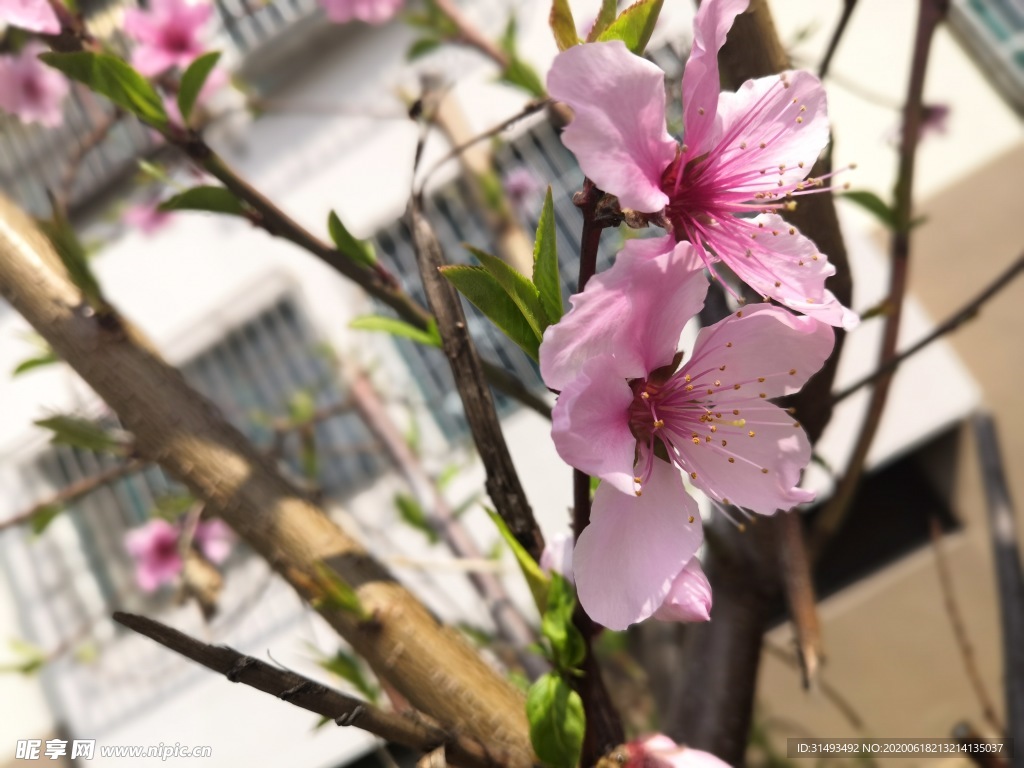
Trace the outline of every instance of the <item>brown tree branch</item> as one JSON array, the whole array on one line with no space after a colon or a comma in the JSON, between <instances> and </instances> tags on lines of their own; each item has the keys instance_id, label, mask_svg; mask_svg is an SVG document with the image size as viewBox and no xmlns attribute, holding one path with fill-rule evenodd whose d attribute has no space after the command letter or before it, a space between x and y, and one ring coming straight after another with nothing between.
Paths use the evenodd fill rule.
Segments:
<instances>
[{"instance_id":1,"label":"brown tree branch","mask_svg":"<svg viewBox=\"0 0 1024 768\"><path fill-rule=\"evenodd\" d=\"M442 729L435 724L384 710L292 672L276 667L227 647L206 644L161 623L145 617L116 611L112 618L124 626L197 663L223 675L232 683L241 683L274 696L293 705L333 720L337 725L358 727L384 739L426 753L443 746L449 762L469 768L498 768L505 764L481 743Z\"/></svg>"},{"instance_id":2,"label":"brown tree branch","mask_svg":"<svg viewBox=\"0 0 1024 768\"><path fill-rule=\"evenodd\" d=\"M482 560L484 555L465 527L455 515L434 481L427 474L420 461L407 444L387 412L382 400L365 374L357 371L348 377L348 391L353 405L372 434L379 440L394 465L405 478L415 497L425 511L429 524L457 557ZM520 663L533 679L546 672L547 666L537 654L524 650L537 640L536 634L516 606L499 578L491 573L469 571L468 578L485 603L499 632L505 640L512 644Z\"/></svg>"},{"instance_id":3,"label":"brown tree branch","mask_svg":"<svg viewBox=\"0 0 1024 768\"><path fill-rule=\"evenodd\" d=\"M935 517L930 520L930 533L944 606L951 625L969 682L981 706L983 716L996 733L1004 734L1004 726L999 720L993 703L982 680L977 664L975 652L953 591L952 580L943 550L942 539L943 534L941 524Z\"/></svg>"},{"instance_id":4,"label":"brown tree branch","mask_svg":"<svg viewBox=\"0 0 1024 768\"><path fill-rule=\"evenodd\" d=\"M913 177L923 109L922 97L929 53L934 32L946 15L949 0L920 0L919 19L905 104L894 202L895 224L891 242L891 271L883 338L877 366L880 370L896 357L896 348L908 278L913 195ZM815 530L811 538L811 550L816 555L821 552L828 538L837 530L851 503L862 476L867 455L879 427L893 377L893 368L889 367L876 381L863 423L845 472L832 495L816 519Z\"/></svg>"},{"instance_id":5,"label":"brown tree branch","mask_svg":"<svg viewBox=\"0 0 1024 768\"><path fill-rule=\"evenodd\" d=\"M0 522L0 531L19 525L30 523L35 516L45 508L56 505L65 505L73 503L82 497L106 485L131 475L146 468L147 463L136 459L131 459L94 475L78 481L18 514Z\"/></svg>"},{"instance_id":6,"label":"brown tree branch","mask_svg":"<svg viewBox=\"0 0 1024 768\"><path fill-rule=\"evenodd\" d=\"M282 477L270 460L258 452L210 401L189 387L179 372L165 363L127 322L96 316L67 277L52 247L26 215L6 200L0 197L0 293L115 412L125 428L133 433L141 457L157 462L216 513L297 590L365 658L380 678L389 680L416 708L452 728L507 752L509 766L531 766L533 758L521 694L488 667L456 633L443 626L360 545Z\"/></svg>"},{"instance_id":7,"label":"brown tree branch","mask_svg":"<svg viewBox=\"0 0 1024 768\"><path fill-rule=\"evenodd\" d=\"M985 303L1014 281L1024 270L1024 252L1022 252L1013 263L993 280L982 291L944 321L935 327L933 331L903 351L894 356L876 370L832 396L833 405L845 399L860 389L874 382L882 376L895 371L904 361L945 335L957 329L977 315Z\"/></svg>"},{"instance_id":8,"label":"brown tree branch","mask_svg":"<svg viewBox=\"0 0 1024 768\"><path fill-rule=\"evenodd\" d=\"M422 197L415 195L411 198L408 216L420 272L428 303L436 318L445 354L449 361L471 433L486 472L486 488L498 514L502 517L515 537L535 560L539 560L544 546L544 539L525 494L511 459L489 389L485 380L479 354L470 336L458 291L437 271L446 264L440 244L432 227L422 211Z\"/></svg>"}]
</instances>

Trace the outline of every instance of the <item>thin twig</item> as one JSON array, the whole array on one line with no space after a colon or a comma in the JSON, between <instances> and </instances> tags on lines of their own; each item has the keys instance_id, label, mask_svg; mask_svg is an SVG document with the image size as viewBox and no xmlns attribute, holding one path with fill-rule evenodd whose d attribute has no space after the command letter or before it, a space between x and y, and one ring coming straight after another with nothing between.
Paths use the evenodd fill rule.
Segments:
<instances>
[{"instance_id":1,"label":"thin twig","mask_svg":"<svg viewBox=\"0 0 1024 768\"><path fill-rule=\"evenodd\" d=\"M830 701L849 723L854 728L859 731L864 731L864 720L849 701L833 686L829 684L819 675L816 681L817 688L826 699ZM786 665L803 673L803 665L799 658L795 658L784 650L773 645L766 641L762 646L765 652L774 657Z\"/></svg>"},{"instance_id":2,"label":"thin twig","mask_svg":"<svg viewBox=\"0 0 1024 768\"><path fill-rule=\"evenodd\" d=\"M22 524L30 523L35 516L47 507L71 504L86 495L102 487L146 468L149 464L139 460L132 459L90 477L85 478L70 485L46 499L35 504L30 508L12 517L0 522L0 531Z\"/></svg>"},{"instance_id":3,"label":"thin twig","mask_svg":"<svg viewBox=\"0 0 1024 768\"><path fill-rule=\"evenodd\" d=\"M496 510L517 540L535 560L539 560L544 546L544 538L531 509L510 456L476 347L470 336L458 291L438 271L446 263L441 247L433 228L423 213L421 195L412 195L408 216L421 277L428 304L435 315L445 354L449 361L471 433L486 472L486 488Z\"/></svg>"},{"instance_id":4,"label":"thin twig","mask_svg":"<svg viewBox=\"0 0 1024 768\"><path fill-rule=\"evenodd\" d=\"M536 641L536 635L496 575L478 566L490 567L496 564L487 559L466 528L454 513L435 482L428 475L421 462L403 438L369 379L364 373L357 371L348 378L349 397L365 425L383 446L393 464L404 477L418 502L424 510L430 525L458 559L449 563L468 570L469 580L485 604L500 634L514 649L521 665L535 679L546 671L547 666L539 656L525 648ZM405 564L413 564L407 558Z\"/></svg>"},{"instance_id":5,"label":"thin twig","mask_svg":"<svg viewBox=\"0 0 1024 768\"><path fill-rule=\"evenodd\" d=\"M930 49L935 30L945 17L949 0L920 0L919 18L905 105L896 186L894 196L895 226L891 243L891 270L888 297L889 311L886 317L878 363L879 368L888 364L896 355L896 346L908 278L913 195L913 176L923 111L923 90ZM811 543L811 551L818 554L844 518L859 485L868 453L880 424L893 376L891 369L878 377L863 423L846 470L831 498L818 517Z\"/></svg>"},{"instance_id":6,"label":"thin twig","mask_svg":"<svg viewBox=\"0 0 1024 768\"><path fill-rule=\"evenodd\" d=\"M823 658L823 651L820 624L816 607L816 599L810 562L805 543L799 511L781 513L773 523L776 531L780 573L788 609L794 625L803 687L808 690L816 683L819 665Z\"/></svg>"},{"instance_id":7,"label":"thin twig","mask_svg":"<svg viewBox=\"0 0 1024 768\"><path fill-rule=\"evenodd\" d=\"M429 170L425 173L419 186L420 191L424 189L429 180L437 170L469 149L479 143L502 133L518 122L544 109L554 102L549 99L529 101L520 111L493 127L455 146L450 151L431 166Z\"/></svg>"},{"instance_id":8,"label":"thin twig","mask_svg":"<svg viewBox=\"0 0 1024 768\"><path fill-rule=\"evenodd\" d=\"M463 44L473 48L479 51L489 58L503 71L507 69L510 63L507 55L488 39L473 25L466 18L455 4L449 0L432 0L434 4L454 25L458 31L452 42Z\"/></svg>"},{"instance_id":9,"label":"thin twig","mask_svg":"<svg viewBox=\"0 0 1024 768\"><path fill-rule=\"evenodd\" d=\"M81 138L77 146L71 148L61 177L55 193L55 199L62 210L66 212L73 185L85 156L104 141L114 127L126 115L122 110L118 109L105 115L101 122L95 125L90 133Z\"/></svg>"},{"instance_id":10,"label":"thin twig","mask_svg":"<svg viewBox=\"0 0 1024 768\"><path fill-rule=\"evenodd\" d=\"M999 720L993 703L984 685L976 661L976 655L953 592L952 580L943 550L942 539L943 534L941 523L933 517L930 523L930 532L945 609L951 624L969 682L980 704L984 718L1000 735L1005 729Z\"/></svg>"},{"instance_id":11,"label":"thin twig","mask_svg":"<svg viewBox=\"0 0 1024 768\"><path fill-rule=\"evenodd\" d=\"M278 668L224 646L212 646L146 617L116 611L112 616L115 621L183 656L227 677L229 681L244 684L277 697L293 705L332 719L337 725L358 727L386 740L428 753L443 744L450 763L471 768L497 768L503 764L498 756L490 754L486 747L465 737L447 733L423 718L414 719L384 710L289 671Z\"/></svg>"},{"instance_id":12,"label":"thin twig","mask_svg":"<svg viewBox=\"0 0 1024 768\"><path fill-rule=\"evenodd\" d=\"M825 55L819 67L818 77L823 80L827 76L830 64L849 22L858 0L844 0L844 5L842 13L831 38Z\"/></svg>"},{"instance_id":13,"label":"thin twig","mask_svg":"<svg viewBox=\"0 0 1024 768\"><path fill-rule=\"evenodd\" d=\"M1010 724L1007 734L1020 748L1024 748L1024 583L1013 504L993 420L989 414L979 414L973 419L987 501L989 522L997 579L1003 639L1003 658L1007 720Z\"/></svg>"},{"instance_id":14,"label":"thin twig","mask_svg":"<svg viewBox=\"0 0 1024 768\"><path fill-rule=\"evenodd\" d=\"M885 374L893 371L907 359L943 336L957 329L962 325L976 316L984 304L1012 282L1024 269L1024 253L1021 253L1014 262L977 295L943 322L935 327L933 331L905 350L896 355L873 372L835 394L831 399L834 405Z\"/></svg>"}]
</instances>

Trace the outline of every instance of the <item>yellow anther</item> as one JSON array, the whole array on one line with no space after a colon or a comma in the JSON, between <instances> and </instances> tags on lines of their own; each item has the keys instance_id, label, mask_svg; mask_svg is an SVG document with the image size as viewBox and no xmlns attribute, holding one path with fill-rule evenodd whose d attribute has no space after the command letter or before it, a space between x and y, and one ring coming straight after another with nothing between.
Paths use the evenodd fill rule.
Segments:
<instances>
[{"instance_id":1,"label":"yellow anther","mask_svg":"<svg viewBox=\"0 0 1024 768\"><path fill-rule=\"evenodd\" d=\"M702 116L705 114L705 110L703 107L699 107L701 108L698 108L698 114Z\"/></svg>"},{"instance_id":2,"label":"yellow anther","mask_svg":"<svg viewBox=\"0 0 1024 768\"><path fill-rule=\"evenodd\" d=\"M720 387L721 385L721 384L720 380L715 380L714 385L716 387Z\"/></svg>"},{"instance_id":3,"label":"yellow anther","mask_svg":"<svg viewBox=\"0 0 1024 768\"><path fill-rule=\"evenodd\" d=\"M717 426L713 425L710 428L710 432L714 433L717 432Z\"/></svg>"},{"instance_id":4,"label":"yellow anther","mask_svg":"<svg viewBox=\"0 0 1024 768\"><path fill-rule=\"evenodd\" d=\"M765 399L766 397L766 393L762 393L764 392L758 394L761 399Z\"/></svg>"},{"instance_id":5,"label":"yellow anther","mask_svg":"<svg viewBox=\"0 0 1024 768\"><path fill-rule=\"evenodd\" d=\"M653 421L653 425L654 429L658 429L664 427L664 421L660 419Z\"/></svg>"},{"instance_id":6,"label":"yellow anther","mask_svg":"<svg viewBox=\"0 0 1024 768\"><path fill-rule=\"evenodd\" d=\"M762 474L768 474L769 470L766 468L762 468L761 471Z\"/></svg>"},{"instance_id":7,"label":"yellow anther","mask_svg":"<svg viewBox=\"0 0 1024 768\"><path fill-rule=\"evenodd\" d=\"M733 343L731 342L727 342L725 346L730 349L733 345Z\"/></svg>"},{"instance_id":8,"label":"yellow anther","mask_svg":"<svg viewBox=\"0 0 1024 768\"><path fill-rule=\"evenodd\" d=\"M774 287L777 288L781 287L781 282L777 281L774 283Z\"/></svg>"},{"instance_id":9,"label":"yellow anther","mask_svg":"<svg viewBox=\"0 0 1024 768\"><path fill-rule=\"evenodd\" d=\"M688 516L688 521L691 525L695 520L695 518L693 515L689 515L691 516Z\"/></svg>"},{"instance_id":10,"label":"yellow anther","mask_svg":"<svg viewBox=\"0 0 1024 768\"><path fill-rule=\"evenodd\" d=\"M755 431L752 430L748 432L748 436L752 438L756 435Z\"/></svg>"},{"instance_id":11,"label":"yellow anther","mask_svg":"<svg viewBox=\"0 0 1024 768\"><path fill-rule=\"evenodd\" d=\"M798 124L802 123L803 121L803 120L802 116L797 116L795 120Z\"/></svg>"},{"instance_id":12,"label":"yellow anther","mask_svg":"<svg viewBox=\"0 0 1024 768\"><path fill-rule=\"evenodd\" d=\"M643 391L641 394L641 398L644 400L649 400L650 396L650 395L647 391Z\"/></svg>"},{"instance_id":13,"label":"yellow anther","mask_svg":"<svg viewBox=\"0 0 1024 768\"><path fill-rule=\"evenodd\" d=\"M741 385L739 384L735 384L733 387L734 390L739 390L741 387Z\"/></svg>"},{"instance_id":14,"label":"yellow anther","mask_svg":"<svg viewBox=\"0 0 1024 768\"><path fill-rule=\"evenodd\" d=\"M727 439L726 441L724 438L721 442L722 446L725 447L728 445Z\"/></svg>"},{"instance_id":15,"label":"yellow anther","mask_svg":"<svg viewBox=\"0 0 1024 768\"><path fill-rule=\"evenodd\" d=\"M723 365L719 367L720 372L721 371L723 371L726 369L726 365Z\"/></svg>"},{"instance_id":16,"label":"yellow anther","mask_svg":"<svg viewBox=\"0 0 1024 768\"><path fill-rule=\"evenodd\" d=\"M765 142L761 142L760 145L759 145L761 149L765 149L766 147L767 146Z\"/></svg>"},{"instance_id":17,"label":"yellow anther","mask_svg":"<svg viewBox=\"0 0 1024 768\"><path fill-rule=\"evenodd\" d=\"M684 377L684 381L688 383L688 381L689 383L692 379L691 375L687 374L685 374Z\"/></svg>"},{"instance_id":18,"label":"yellow anther","mask_svg":"<svg viewBox=\"0 0 1024 768\"><path fill-rule=\"evenodd\" d=\"M796 375L797 371L797 369L793 368L789 370L789 375Z\"/></svg>"},{"instance_id":19,"label":"yellow anther","mask_svg":"<svg viewBox=\"0 0 1024 768\"><path fill-rule=\"evenodd\" d=\"M697 479L697 473L695 472L691 472L690 475L691 479Z\"/></svg>"},{"instance_id":20,"label":"yellow anther","mask_svg":"<svg viewBox=\"0 0 1024 768\"><path fill-rule=\"evenodd\" d=\"M690 384L685 387L686 392L687 391L692 391L694 388L695 387L691 384Z\"/></svg>"},{"instance_id":21,"label":"yellow anther","mask_svg":"<svg viewBox=\"0 0 1024 768\"><path fill-rule=\"evenodd\" d=\"M743 316L743 311L741 310L739 311L737 311L736 315L739 319L740 318Z\"/></svg>"},{"instance_id":22,"label":"yellow anther","mask_svg":"<svg viewBox=\"0 0 1024 768\"><path fill-rule=\"evenodd\" d=\"M693 436L692 439L692 443L695 445L700 445L700 440L699 436Z\"/></svg>"},{"instance_id":23,"label":"yellow anther","mask_svg":"<svg viewBox=\"0 0 1024 768\"><path fill-rule=\"evenodd\" d=\"M795 228L791 227L790 227L788 231L789 234L791 235L795 235L796 231Z\"/></svg>"},{"instance_id":24,"label":"yellow anther","mask_svg":"<svg viewBox=\"0 0 1024 768\"><path fill-rule=\"evenodd\" d=\"M758 377L758 382L761 383L765 382L766 378L764 377Z\"/></svg>"},{"instance_id":25,"label":"yellow anther","mask_svg":"<svg viewBox=\"0 0 1024 768\"><path fill-rule=\"evenodd\" d=\"M729 463L735 463L735 458L731 457L729 457L728 460Z\"/></svg>"}]
</instances>

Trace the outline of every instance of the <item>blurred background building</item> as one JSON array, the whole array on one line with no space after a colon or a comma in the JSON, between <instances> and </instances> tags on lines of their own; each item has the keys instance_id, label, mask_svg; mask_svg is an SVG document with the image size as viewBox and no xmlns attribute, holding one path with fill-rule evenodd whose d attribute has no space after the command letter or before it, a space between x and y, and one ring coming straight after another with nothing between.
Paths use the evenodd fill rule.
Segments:
<instances>
[{"instance_id":1,"label":"blurred background building","mask_svg":"<svg viewBox=\"0 0 1024 768\"><path fill-rule=\"evenodd\" d=\"M277 450L298 481L307 483L443 617L489 630L487 612L439 547L402 522L393 497L405 488L360 415L346 405L350 377L364 373L373 381L396 429L410 437L431 473L460 470L445 492L457 506L483 487L446 362L434 349L348 327L354 318L384 310L324 265L239 219L183 212L151 237L125 223L118 201L144 202L150 192L134 184L139 159L169 163L174 184L196 183L146 129L122 119L83 158L67 194L74 221L88 243L100 243L94 265L106 293L184 373L260 446ZM337 639L262 563L239 546L228 562L216 617L206 624L194 602L178 603L168 591L146 597L135 589L123 534L180 497L180 490L155 467L131 474L78 501L40 533L2 523L74 484L113 468L118 459L51 443L33 421L68 412L114 424L110 411L61 363L10 378L6 374L34 353L29 328L8 306L0 304L0 639L22 638L47 659L37 675L0 675L0 767L13 757L17 739L80 738L106 745L211 745L208 766L338 766L371 752L374 742L356 730L315 727L316 717L220 679L113 625L107 618L115 608L151 614L199 637L323 678L316 661L336 653ZM999 634L981 486L964 419L982 403L998 415L1010 468L1024 463L1024 409L1015 385L1021 371L1017 284L1003 294L950 343L937 343L901 368L869 463L873 469L838 548L818 573L828 663L822 676L860 715L860 729L821 691L803 692L791 663L791 630L783 623L769 633L759 696L758 728L772 735L939 737L962 718L982 725L943 604L927 530L932 517L940 518L954 586L985 682L999 698ZM404 98L418 95L423 72L440 76L473 136L519 110L527 97L494 81L495 69L472 51L445 48L409 65L403 57L416 35L408 26L330 26L312 0L218 0L215 47L263 106L265 114L250 121L240 100L224 105L209 140L257 187L313 232L325 232L328 212L335 209L357 236L372 237L379 257L421 298L408 232L402 220L420 128L407 119ZM922 142L918 176L920 210L931 218L916 231L913 291L901 338L904 347L922 336L1015 258L1022 240L1013 232L1024 153L1018 121L1002 96L1021 86L1024 14L1013 0L957 1L956 29L981 52L975 63L945 30L939 33L926 92L929 103L949 108L945 129ZM897 163L889 137L897 131L914 27L914 4L862 0L834 63L829 93L836 134L836 165L858 162L850 184L887 196ZM75 89L62 127L46 131L0 121L0 177L5 191L38 216L48 212L46 189L61 188L70 160L106 122L107 106ZM524 171L553 186L566 297L572 291L580 219L570 200L583 176L542 115L517 126L493 152L499 175ZM571 483L552 447L543 418L499 397L515 462L547 533L567 526ZM469 261L461 242L492 249L495 237L473 186L451 162L436 176L428 208L451 261ZM840 203L854 264L855 310L864 311L882 299L887 281L885 233L859 209ZM495 37L512 11L519 18L521 54L542 73L554 55L544 2L507 3L479 0L465 10ZM801 65L817 63L842 3L771 2L781 31ZM866 400L864 391L844 403L819 448L823 460L807 481L825 495L846 458ZM469 306L471 330L486 357L505 366L542 397L547 393L529 359ZM676 84L689 38L690 5L676 1L668 6L650 54ZM872 371L880 329L869 320L847 342L838 387ZM310 474L300 437L278 427L301 410L333 413L314 428L318 462ZM85 5L96 33L117 39L123 5ZM463 517L487 552L498 539L478 504ZM541 198L532 194L517 212L526 233L534 232ZM429 168L449 147L436 133L428 139L421 167ZM528 604L510 557L501 559L512 591ZM22 651L0 647L0 666L23 663ZM1010 472L1017 499L1024 497L1024 477ZM619 243L608 233L602 258L609 260Z\"/></svg>"}]
</instances>

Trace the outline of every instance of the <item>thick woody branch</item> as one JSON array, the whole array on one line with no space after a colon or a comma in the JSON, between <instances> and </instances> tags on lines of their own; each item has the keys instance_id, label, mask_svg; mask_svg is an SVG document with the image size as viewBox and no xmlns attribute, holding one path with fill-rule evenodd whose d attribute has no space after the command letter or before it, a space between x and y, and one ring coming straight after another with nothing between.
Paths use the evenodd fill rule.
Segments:
<instances>
[{"instance_id":1,"label":"thick woody branch","mask_svg":"<svg viewBox=\"0 0 1024 768\"><path fill-rule=\"evenodd\" d=\"M89 309L60 266L56 255L28 217L5 199L0 197L0 294L46 339L54 350L115 410L125 428L133 433L140 456L158 463L219 515L348 641L382 679L386 679L419 710L473 738L487 741L508 765L525 766L533 763L522 696L485 664L456 633L444 627L359 544L281 476L270 459L260 454L211 402L189 387L179 372L165 363L127 322L106 322ZM355 595L357 607L337 598L338 593Z\"/></svg>"},{"instance_id":2,"label":"thick woody branch","mask_svg":"<svg viewBox=\"0 0 1024 768\"><path fill-rule=\"evenodd\" d=\"M338 725L359 727L384 739L426 753L443 746L448 763L469 768L496 768L503 765L478 742L446 732L432 723L387 711L289 671L276 667L227 647L209 645L146 617L116 611L112 617L120 624L199 664L223 675L232 683L241 683L274 696L288 703L332 720Z\"/></svg>"},{"instance_id":3,"label":"thick woody branch","mask_svg":"<svg viewBox=\"0 0 1024 768\"><path fill-rule=\"evenodd\" d=\"M428 303L436 318L445 354L449 361L473 439L486 472L486 489L497 511L515 537L535 560L539 560L544 546L544 539L515 470L483 371L479 355L469 333L458 291L438 271L445 263L441 246L431 225L422 212L422 198L415 194L411 200L408 214L421 277Z\"/></svg>"}]
</instances>

